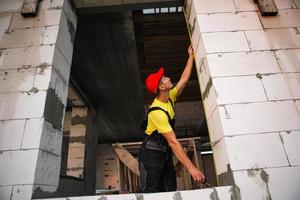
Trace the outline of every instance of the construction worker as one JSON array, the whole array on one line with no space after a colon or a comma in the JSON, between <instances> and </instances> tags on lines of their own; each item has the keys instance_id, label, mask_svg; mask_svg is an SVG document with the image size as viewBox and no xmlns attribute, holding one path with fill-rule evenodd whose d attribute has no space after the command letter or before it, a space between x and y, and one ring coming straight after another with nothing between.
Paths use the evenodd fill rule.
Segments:
<instances>
[{"instance_id":1,"label":"construction worker","mask_svg":"<svg viewBox=\"0 0 300 200\"><path fill-rule=\"evenodd\" d=\"M193 50L191 46L188 49L189 58L179 81L174 87L169 77L164 75L164 68L162 67L156 72L149 75L146 79L146 88L152 93L156 94L156 96L148 111L145 129L146 137L142 145L139 159L140 177L140 192L145 193L156 192L175 191L177 187L176 178L176 174L173 163L172 156L172 152L188 171L194 180L203 183L205 178L202 172L197 169L186 155L181 145L176 138L174 131L175 120L174 103L185 87L190 77L193 65Z\"/></svg>"}]
</instances>

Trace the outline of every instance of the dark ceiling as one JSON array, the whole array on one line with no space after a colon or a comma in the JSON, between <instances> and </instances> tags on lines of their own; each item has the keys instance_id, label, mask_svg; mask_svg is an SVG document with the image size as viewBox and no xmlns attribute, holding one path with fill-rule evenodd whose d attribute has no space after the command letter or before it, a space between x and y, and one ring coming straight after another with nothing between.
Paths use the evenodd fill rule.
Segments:
<instances>
[{"instance_id":1,"label":"dark ceiling","mask_svg":"<svg viewBox=\"0 0 300 200\"><path fill-rule=\"evenodd\" d=\"M151 14L145 15L140 11L135 11L133 14L133 19L135 30L135 34L138 52L138 57L140 70L142 81L145 81L147 75L156 70L161 66L165 67L166 75L169 76L174 83L179 80L185 65L188 58L187 50L190 42L184 16L182 12L162 14ZM200 101L201 99L200 90L196 71L194 66L193 71L190 79L181 96L176 101ZM145 101L150 104L154 96L150 96L146 89L145 84L143 84L143 92Z\"/></svg>"},{"instance_id":2,"label":"dark ceiling","mask_svg":"<svg viewBox=\"0 0 300 200\"><path fill-rule=\"evenodd\" d=\"M185 65L187 58L187 48L189 44L189 40L184 18L182 13L174 13L150 15L143 15L141 11L125 11L123 12L107 13L79 16L75 40L71 74L71 79L84 94L102 118L105 124L99 131L99 142L116 142L135 141L141 139L141 132L139 124L144 117L144 105L153 100L153 96L151 96L145 91L144 80L147 74L156 70L161 66L165 67L166 73L174 81L178 80ZM196 72L194 70L191 80L182 94L178 101L199 101L201 98Z\"/></svg>"}]
</instances>

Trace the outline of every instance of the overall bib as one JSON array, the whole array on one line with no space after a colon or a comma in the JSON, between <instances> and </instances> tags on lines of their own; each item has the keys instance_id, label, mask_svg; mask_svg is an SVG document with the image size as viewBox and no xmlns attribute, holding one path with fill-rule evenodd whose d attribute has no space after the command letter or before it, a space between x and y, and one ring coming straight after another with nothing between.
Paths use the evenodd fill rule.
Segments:
<instances>
[{"instance_id":1,"label":"overall bib","mask_svg":"<svg viewBox=\"0 0 300 200\"><path fill-rule=\"evenodd\" d=\"M172 155L172 151L167 142L165 138L156 130L151 135L147 135L143 143L141 148L139 160L140 176L140 192L145 193L175 191L177 187L176 178L176 174L173 163ZM175 120L171 118L168 112L163 109L159 107L153 107L148 110L147 116L147 120L150 112L154 110L160 110L166 113L169 119L169 123L174 131Z\"/></svg>"}]
</instances>

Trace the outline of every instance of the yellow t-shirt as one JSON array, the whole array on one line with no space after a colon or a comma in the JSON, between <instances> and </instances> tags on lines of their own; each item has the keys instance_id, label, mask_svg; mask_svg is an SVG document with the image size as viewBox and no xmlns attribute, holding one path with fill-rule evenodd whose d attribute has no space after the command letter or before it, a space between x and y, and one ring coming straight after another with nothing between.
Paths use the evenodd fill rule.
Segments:
<instances>
[{"instance_id":1,"label":"yellow t-shirt","mask_svg":"<svg viewBox=\"0 0 300 200\"><path fill-rule=\"evenodd\" d=\"M168 121L168 117L165 112L164 112L160 110L154 110L149 113L148 118L148 125L146 129L145 133L149 135L156 130L160 133L167 133L173 130L171 126ZM169 100L167 103L162 102L155 98L155 99L149 108L154 107L159 107L163 109L168 112L172 120L173 118L174 120L175 113ZM169 91L169 97L172 101L174 105L177 95L177 90L175 86L174 88Z\"/></svg>"}]
</instances>

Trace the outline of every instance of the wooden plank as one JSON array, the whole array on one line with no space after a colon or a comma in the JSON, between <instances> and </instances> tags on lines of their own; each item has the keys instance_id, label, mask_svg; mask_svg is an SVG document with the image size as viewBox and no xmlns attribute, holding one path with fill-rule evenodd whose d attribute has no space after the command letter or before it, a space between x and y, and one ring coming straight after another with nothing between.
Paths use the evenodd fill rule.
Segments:
<instances>
[{"instance_id":1,"label":"wooden plank","mask_svg":"<svg viewBox=\"0 0 300 200\"><path fill-rule=\"evenodd\" d=\"M38 8L40 0L23 0L23 4L21 14L24 17L33 17L37 16Z\"/></svg>"},{"instance_id":2,"label":"wooden plank","mask_svg":"<svg viewBox=\"0 0 300 200\"><path fill-rule=\"evenodd\" d=\"M132 174L129 168L127 168L128 180L128 190L131 194L133 191L133 187L132 178Z\"/></svg>"},{"instance_id":3,"label":"wooden plank","mask_svg":"<svg viewBox=\"0 0 300 200\"><path fill-rule=\"evenodd\" d=\"M124 183L124 193L128 193L129 189L128 185L129 187L128 180L128 173L126 165L123 165L124 179L125 180Z\"/></svg>"},{"instance_id":4,"label":"wooden plank","mask_svg":"<svg viewBox=\"0 0 300 200\"><path fill-rule=\"evenodd\" d=\"M197 168L198 170L199 168L199 162L196 148L195 141L194 140L190 140L192 141L193 152L194 154L195 164Z\"/></svg>"},{"instance_id":5,"label":"wooden plank","mask_svg":"<svg viewBox=\"0 0 300 200\"><path fill-rule=\"evenodd\" d=\"M119 144L114 144L116 145L113 145L115 151L119 159L134 173L138 176L140 175L139 169L138 162L123 146Z\"/></svg>"},{"instance_id":6,"label":"wooden plank","mask_svg":"<svg viewBox=\"0 0 300 200\"><path fill-rule=\"evenodd\" d=\"M275 0L255 0L255 1L257 4L259 9L262 16L272 16L277 15L278 11L278 10L274 1Z\"/></svg>"}]
</instances>

